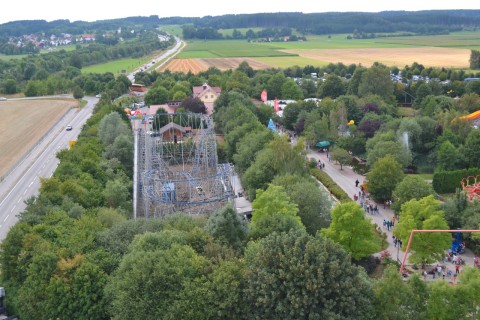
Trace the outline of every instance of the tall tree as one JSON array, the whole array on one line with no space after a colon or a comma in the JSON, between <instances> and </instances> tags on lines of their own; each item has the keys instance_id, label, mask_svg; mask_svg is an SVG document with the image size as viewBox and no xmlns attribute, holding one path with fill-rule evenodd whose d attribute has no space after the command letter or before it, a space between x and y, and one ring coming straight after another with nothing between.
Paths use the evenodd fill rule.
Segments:
<instances>
[{"instance_id":1,"label":"tall tree","mask_svg":"<svg viewBox=\"0 0 480 320\"><path fill-rule=\"evenodd\" d=\"M469 61L470 63L470 68L473 69L479 69L480 67L480 51L478 50L471 50L471 53Z\"/></svg>"},{"instance_id":2,"label":"tall tree","mask_svg":"<svg viewBox=\"0 0 480 320\"><path fill-rule=\"evenodd\" d=\"M340 246L318 234L315 238L305 233L291 232L287 234L273 234L257 242L250 242L245 255L247 275L247 285L245 293L250 310L249 317L256 319L373 319L375 315L372 306L372 291L370 283L362 269L352 265L348 256Z\"/></svg>"},{"instance_id":3,"label":"tall tree","mask_svg":"<svg viewBox=\"0 0 480 320\"><path fill-rule=\"evenodd\" d=\"M404 320L426 319L426 303L428 296L428 291L426 283L419 279L418 275L414 275L405 282L395 266L388 266L382 278L374 282L374 292L377 299L376 310L380 319L389 320Z\"/></svg>"},{"instance_id":4,"label":"tall tree","mask_svg":"<svg viewBox=\"0 0 480 320\"><path fill-rule=\"evenodd\" d=\"M380 249L375 240L376 236L374 231L374 227L370 221L366 218L363 210L356 202L340 203L334 207L331 214L332 218L331 225L327 228L322 230L322 234L340 244L347 252L351 253L353 258L357 260L379 251Z\"/></svg>"},{"instance_id":5,"label":"tall tree","mask_svg":"<svg viewBox=\"0 0 480 320\"><path fill-rule=\"evenodd\" d=\"M465 157L467 162L471 167L475 167L480 168L480 130L472 130L468 135L465 142Z\"/></svg>"},{"instance_id":6,"label":"tall tree","mask_svg":"<svg viewBox=\"0 0 480 320\"><path fill-rule=\"evenodd\" d=\"M402 239L403 243L407 243L412 229L421 230L449 229L448 225L446 221L444 212L440 210L440 202L432 196L428 196L419 200L413 199L405 203L401 209L401 219L396 225L394 232L396 237ZM444 250L451 245L451 234L445 233L420 233L415 235L410 247L413 252L409 257L411 262L424 264L442 260L444 257ZM405 250L406 246L401 249Z\"/></svg>"},{"instance_id":7,"label":"tall tree","mask_svg":"<svg viewBox=\"0 0 480 320\"><path fill-rule=\"evenodd\" d=\"M266 191L260 190L257 191L257 198L252 202L253 214L251 225L251 230L249 236L253 239L266 236L274 231L283 232L287 232L291 229L305 229L298 214L298 206L291 202L290 198L283 187L270 184Z\"/></svg>"},{"instance_id":8,"label":"tall tree","mask_svg":"<svg viewBox=\"0 0 480 320\"><path fill-rule=\"evenodd\" d=\"M368 192L376 199L381 200L387 200L391 199L393 191L399 182L404 178L404 174L401 165L390 155L386 155L385 157L378 160L374 165L371 171L367 175Z\"/></svg>"},{"instance_id":9,"label":"tall tree","mask_svg":"<svg viewBox=\"0 0 480 320\"><path fill-rule=\"evenodd\" d=\"M343 170L343 166L351 163L352 157L348 151L344 149L338 147L334 148L333 148L330 154L331 159L338 162L340 165L340 170Z\"/></svg>"},{"instance_id":10,"label":"tall tree","mask_svg":"<svg viewBox=\"0 0 480 320\"><path fill-rule=\"evenodd\" d=\"M358 88L358 93L360 96L373 95L378 95L389 101L393 93L394 86L390 78L390 73L389 69L385 66L380 64L375 64L369 68L363 73L361 77L361 81Z\"/></svg>"},{"instance_id":11,"label":"tall tree","mask_svg":"<svg viewBox=\"0 0 480 320\"><path fill-rule=\"evenodd\" d=\"M241 249L243 245L243 241L246 239L247 228L244 222L239 215L231 205L228 205L217 211L210 216L206 223L205 230L216 239L237 249Z\"/></svg>"},{"instance_id":12,"label":"tall tree","mask_svg":"<svg viewBox=\"0 0 480 320\"><path fill-rule=\"evenodd\" d=\"M419 200L430 195L434 195L434 191L431 183L426 182L423 178L415 175L407 175L397 186L393 192L392 196L393 200L392 208L397 214L400 213L401 207L403 204L413 199Z\"/></svg>"}]
</instances>

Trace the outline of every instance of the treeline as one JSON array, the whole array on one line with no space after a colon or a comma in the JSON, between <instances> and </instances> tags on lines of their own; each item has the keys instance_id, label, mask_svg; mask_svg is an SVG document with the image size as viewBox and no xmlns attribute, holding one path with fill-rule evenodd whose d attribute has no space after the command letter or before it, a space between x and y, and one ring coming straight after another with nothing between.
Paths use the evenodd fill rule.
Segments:
<instances>
[{"instance_id":1,"label":"treeline","mask_svg":"<svg viewBox=\"0 0 480 320\"><path fill-rule=\"evenodd\" d=\"M250 39L248 40L261 38L266 39L283 40L284 37L290 37L290 41L294 41L298 40L298 36L292 34L292 28L268 28L260 30L256 32L251 29L248 30L244 33L236 29L233 30L231 35L224 35L214 29L210 27L204 27L196 28L191 25L186 25L182 27L184 39Z\"/></svg>"},{"instance_id":2,"label":"treeline","mask_svg":"<svg viewBox=\"0 0 480 320\"><path fill-rule=\"evenodd\" d=\"M52 88L48 90L48 92L59 93L64 93L65 90L69 91L68 81L76 82L75 78L81 74L80 69L85 66L101 63L117 59L130 57L135 58L144 56L156 50L164 49L173 44L173 38L168 41L160 42L155 32L145 32L140 37L112 46L97 43L86 46L78 46L76 50L72 51L61 50L45 54L35 55L30 55L21 59L4 60L0 60L0 92L11 94L26 90L30 81L42 82L41 85ZM85 81L79 81L78 85L88 92L94 93L91 88L95 87ZM52 81L57 83L52 87Z\"/></svg>"},{"instance_id":3,"label":"treeline","mask_svg":"<svg viewBox=\"0 0 480 320\"><path fill-rule=\"evenodd\" d=\"M150 16L148 17L131 17L107 20L100 20L92 22L81 21L59 20L48 22L44 20L25 20L9 22L0 24L0 36L20 36L30 34L39 34L43 33L48 34L54 34L69 33L73 35L77 35L87 33L93 33L101 31L109 31L116 30L120 27L133 29L138 31L143 30L155 30L160 22L158 16Z\"/></svg>"},{"instance_id":4,"label":"treeline","mask_svg":"<svg viewBox=\"0 0 480 320\"><path fill-rule=\"evenodd\" d=\"M402 11L391 11L375 13L350 12L342 13L268 13L210 16L199 18L184 18L178 17L160 18L160 24L192 24L197 28L227 29L242 28L292 28L301 33L308 34L352 33L355 29L359 32L368 33L388 33L404 31L419 34L441 34L460 30L465 27L474 28L480 26L480 10L436 10L434 11L418 11L414 12Z\"/></svg>"}]
</instances>

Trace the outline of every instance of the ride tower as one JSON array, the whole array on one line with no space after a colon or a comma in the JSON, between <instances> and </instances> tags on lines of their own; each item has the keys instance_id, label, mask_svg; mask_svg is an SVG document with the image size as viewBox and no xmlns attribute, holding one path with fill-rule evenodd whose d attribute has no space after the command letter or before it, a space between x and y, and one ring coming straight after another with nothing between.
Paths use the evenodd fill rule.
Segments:
<instances>
[{"instance_id":1,"label":"ride tower","mask_svg":"<svg viewBox=\"0 0 480 320\"><path fill-rule=\"evenodd\" d=\"M139 144L140 163L138 167L142 170L140 174L144 213L146 217L157 217L181 211L191 214L198 214L211 212L219 208L234 197L234 191L231 184L233 172L233 167L229 164L218 164L216 141L213 122L212 118L203 114L189 113L182 113L166 114L156 114L148 125L148 129L141 132L139 139L143 140Z\"/></svg>"}]
</instances>

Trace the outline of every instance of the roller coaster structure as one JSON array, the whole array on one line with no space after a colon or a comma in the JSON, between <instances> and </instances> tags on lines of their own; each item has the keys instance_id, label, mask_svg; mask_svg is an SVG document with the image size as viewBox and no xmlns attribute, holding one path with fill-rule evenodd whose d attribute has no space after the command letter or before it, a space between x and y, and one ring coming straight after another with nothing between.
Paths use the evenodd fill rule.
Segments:
<instances>
[{"instance_id":1,"label":"roller coaster structure","mask_svg":"<svg viewBox=\"0 0 480 320\"><path fill-rule=\"evenodd\" d=\"M232 184L233 166L227 163L218 165L217 149L213 121L209 116L191 113L179 113L175 114L156 114L148 126L150 130L138 130L138 166L141 195L145 217L159 217L179 211L194 214L209 213L224 205L228 201L233 199L234 195Z\"/></svg>"}]
</instances>

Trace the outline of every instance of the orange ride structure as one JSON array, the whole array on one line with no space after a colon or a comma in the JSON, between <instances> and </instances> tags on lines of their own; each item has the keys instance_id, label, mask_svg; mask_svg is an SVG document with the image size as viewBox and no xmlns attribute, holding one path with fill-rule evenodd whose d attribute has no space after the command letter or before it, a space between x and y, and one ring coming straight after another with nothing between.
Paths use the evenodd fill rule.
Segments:
<instances>
[{"instance_id":1,"label":"orange ride structure","mask_svg":"<svg viewBox=\"0 0 480 320\"><path fill-rule=\"evenodd\" d=\"M476 175L478 176L469 176L462 179L461 182L462 188L465 193L470 201L479 200L480 200L480 175Z\"/></svg>"},{"instance_id":2,"label":"orange ride structure","mask_svg":"<svg viewBox=\"0 0 480 320\"><path fill-rule=\"evenodd\" d=\"M464 120L473 120L480 119L480 110L478 110L470 114L460 117L459 118L459 119Z\"/></svg>"},{"instance_id":3,"label":"orange ride structure","mask_svg":"<svg viewBox=\"0 0 480 320\"><path fill-rule=\"evenodd\" d=\"M400 269L400 274L404 274L403 273L405 266L405 264L413 238L414 234L419 233L479 233L480 231L480 230L474 230L476 229L470 230L463 230L457 229L459 230L411 230L410 236L402 263Z\"/></svg>"}]
</instances>

